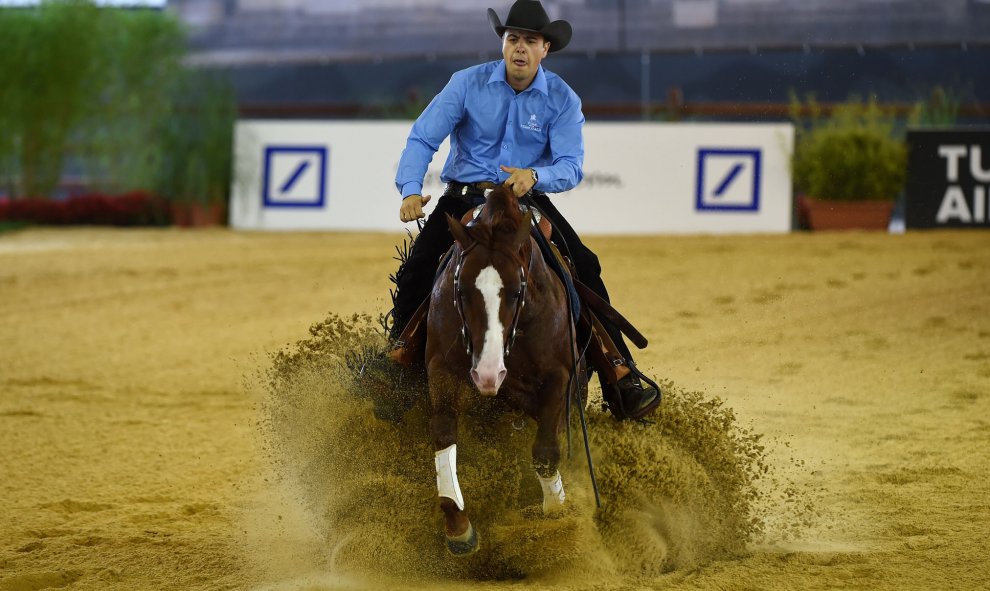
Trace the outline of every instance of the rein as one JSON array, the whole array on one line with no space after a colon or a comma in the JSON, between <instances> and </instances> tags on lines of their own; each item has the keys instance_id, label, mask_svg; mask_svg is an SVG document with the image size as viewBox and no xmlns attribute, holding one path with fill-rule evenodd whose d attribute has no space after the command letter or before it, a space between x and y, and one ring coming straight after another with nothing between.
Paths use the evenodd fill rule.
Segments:
<instances>
[{"instance_id":1,"label":"rein","mask_svg":"<svg viewBox=\"0 0 990 591\"><path fill-rule=\"evenodd\" d=\"M463 299L464 297L460 277L464 257L476 246L478 242L474 242L466 248L459 251L455 262L454 279L454 304L461 322L461 335L468 357L473 356L473 345L470 331L464 310ZM527 265L520 265L519 271L520 277L520 289L517 294L518 298L513 314L513 318L509 327L509 333L504 345L504 356L508 357L515 340L522 309L525 305L528 282ZM529 270L532 266L533 253L531 249L528 262Z\"/></svg>"}]
</instances>

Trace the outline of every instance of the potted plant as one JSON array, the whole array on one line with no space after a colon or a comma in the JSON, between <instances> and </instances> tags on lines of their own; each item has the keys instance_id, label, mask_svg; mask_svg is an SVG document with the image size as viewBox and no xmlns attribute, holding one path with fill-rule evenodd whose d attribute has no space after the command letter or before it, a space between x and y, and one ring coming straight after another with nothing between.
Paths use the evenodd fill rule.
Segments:
<instances>
[{"instance_id":1,"label":"potted plant","mask_svg":"<svg viewBox=\"0 0 990 591\"><path fill-rule=\"evenodd\" d=\"M886 115L874 99L865 103L855 100L835 106L829 117L822 117L821 107L810 97L806 107L792 97L792 117L799 126L792 164L794 181L799 195L798 216L811 230L846 229L886 229L896 197L902 189L906 172L907 148L903 141L895 138L893 117Z\"/></svg>"}]
</instances>

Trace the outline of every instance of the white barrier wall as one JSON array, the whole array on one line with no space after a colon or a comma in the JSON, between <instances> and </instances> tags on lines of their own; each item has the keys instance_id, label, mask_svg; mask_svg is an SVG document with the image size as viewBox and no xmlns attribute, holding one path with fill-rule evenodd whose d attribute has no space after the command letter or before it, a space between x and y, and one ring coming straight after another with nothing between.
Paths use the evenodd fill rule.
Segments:
<instances>
[{"instance_id":1,"label":"white barrier wall","mask_svg":"<svg viewBox=\"0 0 990 591\"><path fill-rule=\"evenodd\" d=\"M793 127L788 124L718 124L588 123L585 127L585 180L573 191L552 196L555 203L575 229L581 234L730 233L761 233L788 232L791 228L792 191L789 161L793 148ZM404 226L398 219L400 197L394 185L394 174L412 122L240 121L235 130L235 171L230 210L230 226L243 229L300 230L308 229L400 231ZM449 148L445 142L432 162L423 190L434 197L428 212L444 190L438 178Z\"/></svg>"}]
</instances>

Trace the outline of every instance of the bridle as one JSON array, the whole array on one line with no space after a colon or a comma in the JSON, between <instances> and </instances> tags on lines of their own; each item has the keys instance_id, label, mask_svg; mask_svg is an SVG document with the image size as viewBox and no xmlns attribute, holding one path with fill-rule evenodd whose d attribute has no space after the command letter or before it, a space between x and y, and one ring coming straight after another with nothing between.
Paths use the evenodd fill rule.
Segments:
<instances>
[{"instance_id":1,"label":"bridle","mask_svg":"<svg viewBox=\"0 0 990 591\"><path fill-rule=\"evenodd\" d=\"M461 322L461 335L468 357L473 356L473 346L470 331L465 314L463 301L464 297L460 279L464 258L478 243L474 242L457 253L454 272L454 304ZM508 356L515 340L518 324L522 309L525 305L528 281L527 265L520 265L519 271L520 281L520 287L507 339L504 345L504 357ZM532 267L533 253L529 254L528 267Z\"/></svg>"}]
</instances>

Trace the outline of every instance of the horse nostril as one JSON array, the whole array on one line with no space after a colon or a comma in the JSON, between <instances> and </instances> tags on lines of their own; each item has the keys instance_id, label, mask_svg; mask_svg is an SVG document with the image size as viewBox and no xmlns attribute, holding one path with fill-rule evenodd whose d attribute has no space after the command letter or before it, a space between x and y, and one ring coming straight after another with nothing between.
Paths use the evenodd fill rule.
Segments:
<instances>
[{"instance_id":1,"label":"horse nostril","mask_svg":"<svg viewBox=\"0 0 990 591\"><path fill-rule=\"evenodd\" d=\"M500 387L507 374L507 370L506 369L502 369L498 372L496 380L496 388Z\"/></svg>"},{"instance_id":2,"label":"horse nostril","mask_svg":"<svg viewBox=\"0 0 990 591\"><path fill-rule=\"evenodd\" d=\"M470 371L470 375L472 379L472 380L476 385L480 383L480 375L477 371L477 370L472 368Z\"/></svg>"}]
</instances>

